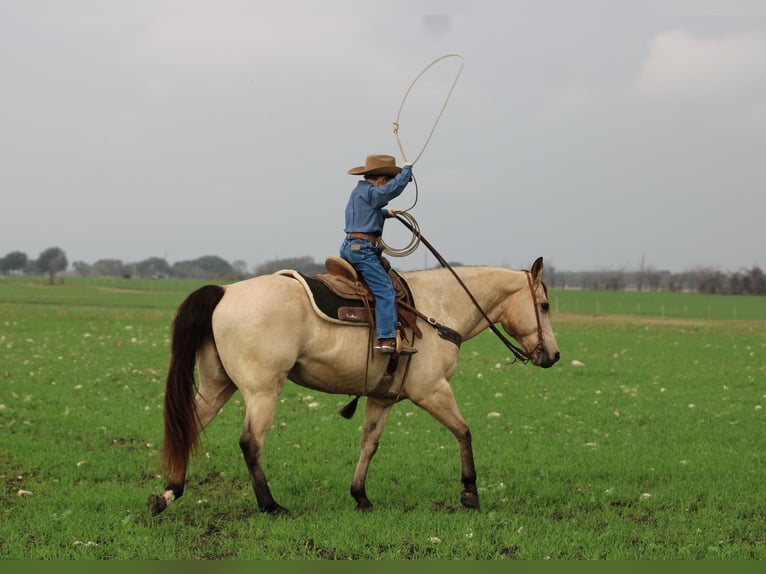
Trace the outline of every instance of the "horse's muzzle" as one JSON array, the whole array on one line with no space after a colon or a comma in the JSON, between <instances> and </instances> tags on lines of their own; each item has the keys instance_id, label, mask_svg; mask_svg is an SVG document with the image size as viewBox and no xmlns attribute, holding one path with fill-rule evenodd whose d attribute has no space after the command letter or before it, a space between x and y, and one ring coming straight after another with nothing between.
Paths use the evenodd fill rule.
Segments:
<instances>
[{"instance_id":1,"label":"horse's muzzle","mask_svg":"<svg viewBox=\"0 0 766 574\"><path fill-rule=\"evenodd\" d=\"M532 359L532 363L543 368L551 368L554 364L560 360L560 353L557 349L553 354L551 354L543 350L539 350Z\"/></svg>"}]
</instances>

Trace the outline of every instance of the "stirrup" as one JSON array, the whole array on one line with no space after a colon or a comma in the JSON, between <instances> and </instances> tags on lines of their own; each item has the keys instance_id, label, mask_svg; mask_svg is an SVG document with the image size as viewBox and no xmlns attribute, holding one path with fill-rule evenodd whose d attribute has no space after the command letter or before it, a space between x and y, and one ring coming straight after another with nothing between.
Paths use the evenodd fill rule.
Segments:
<instances>
[{"instance_id":1,"label":"stirrup","mask_svg":"<svg viewBox=\"0 0 766 574\"><path fill-rule=\"evenodd\" d=\"M378 351L384 354L392 354L396 352L397 348L396 339L383 339L378 341L378 343L374 348Z\"/></svg>"},{"instance_id":2,"label":"stirrup","mask_svg":"<svg viewBox=\"0 0 766 574\"><path fill-rule=\"evenodd\" d=\"M383 354L413 355L419 351L413 347L405 346L402 342L401 336L397 333L396 337L392 342L392 339L383 339L384 343L378 342L380 343L373 348Z\"/></svg>"}]
</instances>

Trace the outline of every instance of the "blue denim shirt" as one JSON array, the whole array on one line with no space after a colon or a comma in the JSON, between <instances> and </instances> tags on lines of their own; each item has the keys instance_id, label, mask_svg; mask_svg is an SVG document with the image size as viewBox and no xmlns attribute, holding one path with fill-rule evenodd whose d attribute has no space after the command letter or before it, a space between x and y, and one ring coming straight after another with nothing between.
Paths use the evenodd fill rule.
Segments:
<instances>
[{"instance_id":1,"label":"blue denim shirt","mask_svg":"<svg viewBox=\"0 0 766 574\"><path fill-rule=\"evenodd\" d=\"M388 203L401 194L411 179L412 171L410 166L405 165L397 176L382 187L376 187L366 180L360 180L351 194L345 209L345 233L353 232L364 233L378 236L382 234L384 218L389 215L385 208Z\"/></svg>"}]
</instances>

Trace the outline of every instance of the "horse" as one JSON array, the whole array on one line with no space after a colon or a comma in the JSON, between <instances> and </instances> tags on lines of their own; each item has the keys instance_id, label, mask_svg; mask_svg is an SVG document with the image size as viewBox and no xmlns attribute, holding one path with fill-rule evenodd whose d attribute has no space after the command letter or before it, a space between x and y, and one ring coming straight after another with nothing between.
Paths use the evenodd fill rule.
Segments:
<instances>
[{"instance_id":1,"label":"horse","mask_svg":"<svg viewBox=\"0 0 766 574\"><path fill-rule=\"evenodd\" d=\"M199 435L238 389L247 408L239 441L260 512L289 514L288 510L275 501L264 471L261 457L285 380L320 392L366 397L358 463L349 489L359 511L373 509L365 490L368 467L378 447L380 436L393 405L406 398L424 410L453 433L459 445L462 486L460 501L465 508L480 508L470 428L459 410L449 383L459 360L459 343L432 327L445 324L465 341L497 323L523 348L524 358L545 369L559 361L560 354L550 319L550 306L546 286L542 281L543 259L538 257L529 271L483 266L469 266L453 269L433 269L401 273L411 290L420 317L426 317L420 337L413 342L418 352L403 359L408 365L398 367L388 384L378 384L386 373L391 356L369 352L369 337L359 334L365 327L339 324L319 316L299 280L281 273L263 275L222 286L209 284L191 293L180 305L173 322L170 360L165 389L163 442L160 457L167 482L164 493L149 495L148 508L156 516L183 495L190 454L199 449Z\"/></svg>"}]
</instances>

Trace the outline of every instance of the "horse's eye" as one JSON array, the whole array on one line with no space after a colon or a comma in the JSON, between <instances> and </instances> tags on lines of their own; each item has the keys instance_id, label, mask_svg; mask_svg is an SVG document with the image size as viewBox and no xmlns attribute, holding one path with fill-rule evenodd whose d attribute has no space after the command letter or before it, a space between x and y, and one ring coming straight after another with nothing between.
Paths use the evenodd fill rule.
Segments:
<instances>
[{"instance_id":1,"label":"horse's eye","mask_svg":"<svg viewBox=\"0 0 766 574\"><path fill-rule=\"evenodd\" d=\"M548 302L543 302L541 305L542 310L547 313L549 310L550 306Z\"/></svg>"}]
</instances>

